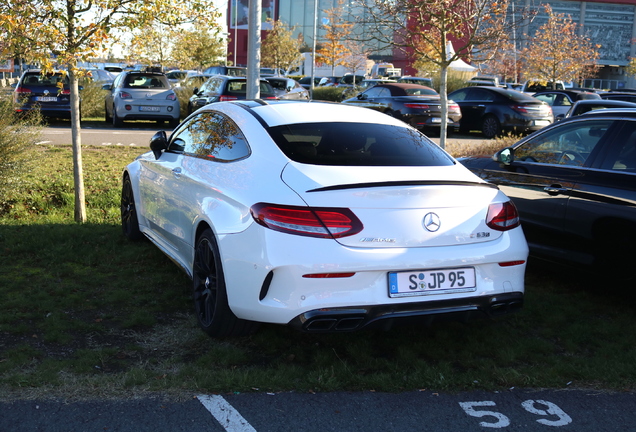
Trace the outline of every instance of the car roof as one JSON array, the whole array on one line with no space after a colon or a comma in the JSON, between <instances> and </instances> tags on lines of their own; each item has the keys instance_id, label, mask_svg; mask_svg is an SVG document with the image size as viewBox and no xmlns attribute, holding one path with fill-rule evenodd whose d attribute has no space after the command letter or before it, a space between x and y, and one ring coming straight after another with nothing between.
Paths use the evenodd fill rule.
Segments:
<instances>
[{"instance_id":1,"label":"car roof","mask_svg":"<svg viewBox=\"0 0 636 432\"><path fill-rule=\"evenodd\" d=\"M632 117L636 117L636 108L629 108L609 108L601 110L595 110L582 115L618 115Z\"/></svg>"},{"instance_id":2,"label":"car roof","mask_svg":"<svg viewBox=\"0 0 636 432\"><path fill-rule=\"evenodd\" d=\"M533 100L537 102L546 103L541 101L540 101L532 96L515 90L502 87L490 86L469 86L456 90L450 94L464 90L481 89L495 93L500 95L505 98L510 99L517 101L529 101Z\"/></svg>"},{"instance_id":3,"label":"car roof","mask_svg":"<svg viewBox=\"0 0 636 432\"><path fill-rule=\"evenodd\" d=\"M150 75L165 76L165 73L156 71L147 71L134 70L130 71L124 71L123 73L127 74L128 75Z\"/></svg>"},{"instance_id":4,"label":"car roof","mask_svg":"<svg viewBox=\"0 0 636 432\"><path fill-rule=\"evenodd\" d=\"M386 83L380 84L375 87L389 87L406 89L411 88L425 88L430 89L430 87L424 86L419 84L407 83L399 83L395 82L397 83Z\"/></svg>"},{"instance_id":5,"label":"car roof","mask_svg":"<svg viewBox=\"0 0 636 432\"><path fill-rule=\"evenodd\" d=\"M237 105L247 109L263 123L271 127L290 124L315 123L353 122L360 123L377 123L394 125L406 128L410 127L405 123L381 112L361 107L338 103L319 101L279 101L248 100L244 101L217 102L211 105L215 107L221 107L225 104Z\"/></svg>"},{"instance_id":6,"label":"car roof","mask_svg":"<svg viewBox=\"0 0 636 432\"><path fill-rule=\"evenodd\" d=\"M579 100L574 103L580 105L603 105L621 107L623 106L626 107L636 106L635 102L624 101L620 100L608 99L586 99L582 100Z\"/></svg>"},{"instance_id":7,"label":"car roof","mask_svg":"<svg viewBox=\"0 0 636 432\"><path fill-rule=\"evenodd\" d=\"M561 93L570 95L571 96L575 96L585 94L596 94L596 93L589 91L584 90L568 89L556 89L554 90L542 90L534 93L534 95L557 93Z\"/></svg>"}]
</instances>

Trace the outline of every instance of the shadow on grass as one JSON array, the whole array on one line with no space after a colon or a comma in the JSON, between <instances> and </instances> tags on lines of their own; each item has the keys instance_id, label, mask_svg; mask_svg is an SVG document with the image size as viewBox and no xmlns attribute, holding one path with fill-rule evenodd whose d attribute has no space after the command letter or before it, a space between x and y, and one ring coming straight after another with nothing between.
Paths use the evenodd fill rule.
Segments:
<instances>
[{"instance_id":1,"label":"shadow on grass","mask_svg":"<svg viewBox=\"0 0 636 432\"><path fill-rule=\"evenodd\" d=\"M456 391L472 389L502 389L512 387L587 387L634 390L636 382L636 326L633 307L594 290L582 289L570 278L564 278L530 265L526 285L526 304L522 312L494 321L440 322L428 327L412 323L387 330L336 334L302 334L283 326L265 325L252 337L224 340L211 340L198 329L186 289L190 281L149 242L130 243L122 236L119 225L0 225L0 375L0 387L10 392L28 387L39 396L43 394L127 395L149 391L182 393L244 391L317 391L358 390L399 391L421 389Z\"/></svg>"}]
</instances>

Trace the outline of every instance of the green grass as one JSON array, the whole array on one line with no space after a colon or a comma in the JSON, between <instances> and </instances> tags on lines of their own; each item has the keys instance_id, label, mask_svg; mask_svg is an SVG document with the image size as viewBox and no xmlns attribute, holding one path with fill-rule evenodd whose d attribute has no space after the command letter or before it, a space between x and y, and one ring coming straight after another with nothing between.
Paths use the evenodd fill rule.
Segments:
<instances>
[{"instance_id":1,"label":"green grass","mask_svg":"<svg viewBox=\"0 0 636 432\"><path fill-rule=\"evenodd\" d=\"M252 337L213 341L197 328L187 291L189 279L150 242L130 243L121 235L118 207L121 171L142 149L109 147L83 148L88 222L80 225L73 222L72 156L70 147L33 147L37 162L25 182L26 186L0 199L0 398L131 396L159 391L180 397L205 392L376 390L392 392L425 389L438 391L493 390L514 387L584 388L636 390L636 325L634 298L602 285L590 287L572 273L553 272L549 267L532 264L527 273L525 306L520 313L494 321L441 322L428 327L419 325L397 326L385 332L369 331L341 334L302 334L282 326L265 325Z\"/></svg>"}]
</instances>

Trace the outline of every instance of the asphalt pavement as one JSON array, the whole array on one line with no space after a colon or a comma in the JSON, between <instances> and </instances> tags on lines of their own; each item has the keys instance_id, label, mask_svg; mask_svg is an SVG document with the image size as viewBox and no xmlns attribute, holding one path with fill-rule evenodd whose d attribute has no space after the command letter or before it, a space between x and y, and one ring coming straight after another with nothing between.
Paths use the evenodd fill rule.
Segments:
<instances>
[{"instance_id":1,"label":"asphalt pavement","mask_svg":"<svg viewBox=\"0 0 636 432\"><path fill-rule=\"evenodd\" d=\"M590 390L544 390L510 389L502 392L486 392L444 393L425 390L393 394L369 392L299 393L271 393L261 392L220 395L195 395L183 401L168 401L159 396L141 399L74 401L16 401L0 403L0 430L4 432L83 432L96 431L142 432L149 431L186 432L300 432L437 431L452 432L485 431L495 429L506 431L560 431L595 432L636 431L636 395L632 393L614 393Z\"/></svg>"}]
</instances>

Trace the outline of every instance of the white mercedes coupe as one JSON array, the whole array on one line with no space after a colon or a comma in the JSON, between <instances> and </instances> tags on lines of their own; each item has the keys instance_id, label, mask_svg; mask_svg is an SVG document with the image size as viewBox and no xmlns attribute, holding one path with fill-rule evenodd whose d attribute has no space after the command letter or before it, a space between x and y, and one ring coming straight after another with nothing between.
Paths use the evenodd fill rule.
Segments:
<instances>
[{"instance_id":1,"label":"white mercedes coupe","mask_svg":"<svg viewBox=\"0 0 636 432\"><path fill-rule=\"evenodd\" d=\"M480 317L492 317L520 310L524 299L524 278L528 249L515 206L497 187L478 178L420 132L397 119L372 110L333 103L255 100L213 103L198 110L182 122L169 137L160 131L151 139L150 150L124 168L121 202L122 229L130 240L147 237L192 278L195 311L201 328L214 338L249 334L261 323L285 324L307 332L353 331L371 325L387 326L399 320L413 319L429 322L441 317L463 320Z\"/></svg>"}]
</instances>

